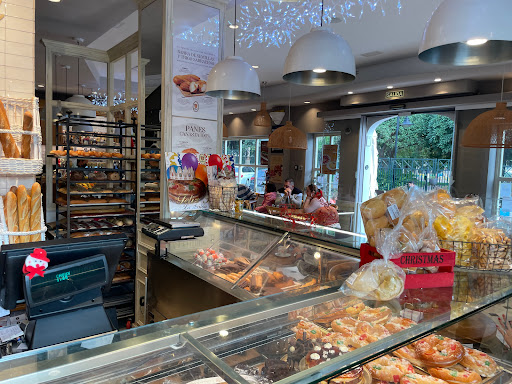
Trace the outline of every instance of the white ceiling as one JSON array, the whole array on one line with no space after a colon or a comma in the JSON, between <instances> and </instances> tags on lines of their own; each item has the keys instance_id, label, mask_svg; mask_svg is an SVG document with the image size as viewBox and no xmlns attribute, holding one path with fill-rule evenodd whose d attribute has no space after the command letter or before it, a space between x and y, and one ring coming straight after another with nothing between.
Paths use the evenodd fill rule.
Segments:
<instances>
[{"instance_id":1,"label":"white ceiling","mask_svg":"<svg viewBox=\"0 0 512 384\"><path fill-rule=\"evenodd\" d=\"M356 59L358 74L354 82L340 86L328 87L291 86L292 106L308 101L322 101L336 99L350 91L357 93L368 92L385 89L387 85L402 87L431 83L435 77L441 77L444 81L462 79L499 79L503 71L508 72L512 70L512 66L497 65L493 66L464 68L430 65L417 59L418 48L425 25L433 12L442 0L401 0L402 8L400 12L396 6L398 0L383 0L384 14L378 9L372 13L367 6L362 16L350 19L346 22L331 24L331 28L349 43ZM136 9L135 0L67 0L57 3L41 0L36 4L36 39L47 38L73 43L72 37L83 37L87 46L109 31L109 35L128 30L123 23L134 23L129 17ZM259 65L258 73L261 81L269 82L263 94L270 107L288 105L290 86L282 81L282 70L290 45L286 44L279 48L266 46L256 43L250 48L237 46L237 55L241 55L250 65ZM225 29L225 55L232 55L234 30L227 27L234 18L234 0L228 6ZM258 106L261 99L251 102L225 102L225 112L246 112ZM36 84L44 81L44 47L38 44L36 50ZM92 89L100 85L91 71L85 69L85 62L81 67L80 81ZM77 84L76 62L70 61L72 67L68 74L68 84ZM238 1L238 13L241 6L264 3L260 0ZM153 65L157 64L160 52L154 52L154 59L147 68L154 77ZM296 39L309 31L312 26L304 24L296 34ZM65 71L57 67L57 79L62 85ZM160 22L158 13L151 27L157 26ZM377 51L382 53L369 57L361 55ZM151 50L159 50L158 44L152 44ZM345 0L326 0L326 2L340 2ZM143 48L143 56L151 56L150 52L145 53ZM197 17L197 24L204 20Z\"/></svg>"}]
</instances>

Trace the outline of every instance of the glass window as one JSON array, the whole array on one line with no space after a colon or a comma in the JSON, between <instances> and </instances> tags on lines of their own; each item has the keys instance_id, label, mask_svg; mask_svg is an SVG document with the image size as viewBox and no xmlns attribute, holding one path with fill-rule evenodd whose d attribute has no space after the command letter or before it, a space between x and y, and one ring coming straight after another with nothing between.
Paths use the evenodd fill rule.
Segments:
<instances>
[{"instance_id":1,"label":"glass window","mask_svg":"<svg viewBox=\"0 0 512 384\"><path fill-rule=\"evenodd\" d=\"M327 201L332 204L335 204L338 197L339 175L340 155L339 148L339 144L341 140L341 133L332 133L327 135L324 134L320 134L315 137L314 158L313 173L314 177L312 182L318 186L322 190ZM321 174L321 168L323 157L323 153L324 145L338 145L336 167L335 174Z\"/></svg>"},{"instance_id":2,"label":"glass window","mask_svg":"<svg viewBox=\"0 0 512 384\"><path fill-rule=\"evenodd\" d=\"M240 138L242 139L232 139L224 141L223 150L223 154L232 155L235 163L235 171L237 179L237 183L247 185L249 188L257 193L263 194L265 186L268 167L268 151L266 145L268 138L254 139Z\"/></svg>"},{"instance_id":3,"label":"glass window","mask_svg":"<svg viewBox=\"0 0 512 384\"><path fill-rule=\"evenodd\" d=\"M225 149L224 153L228 155L232 155L234 160L235 165L236 164L240 163L240 141L238 140L229 140L225 141Z\"/></svg>"},{"instance_id":4,"label":"glass window","mask_svg":"<svg viewBox=\"0 0 512 384\"><path fill-rule=\"evenodd\" d=\"M243 164L256 164L256 140L250 139L246 139L241 141L241 159L240 163Z\"/></svg>"}]
</instances>

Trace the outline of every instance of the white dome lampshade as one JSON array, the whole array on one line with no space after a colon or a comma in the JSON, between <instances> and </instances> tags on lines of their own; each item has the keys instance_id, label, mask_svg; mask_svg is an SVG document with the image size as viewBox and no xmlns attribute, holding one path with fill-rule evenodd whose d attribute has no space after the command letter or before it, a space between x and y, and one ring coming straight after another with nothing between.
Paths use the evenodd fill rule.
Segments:
<instances>
[{"instance_id":1,"label":"white dome lampshade","mask_svg":"<svg viewBox=\"0 0 512 384\"><path fill-rule=\"evenodd\" d=\"M474 65L484 65L503 62L512 60L512 29L510 25L510 16L512 12L512 0L445 0L434 12L425 29L419 51L419 58L424 61L435 64L463 66Z\"/></svg>"},{"instance_id":2,"label":"white dome lampshade","mask_svg":"<svg viewBox=\"0 0 512 384\"><path fill-rule=\"evenodd\" d=\"M75 109L71 111L71 115L74 116L90 118L96 118L96 111L92 110L82 109ZM65 100L68 102L78 103L90 106L94 104L83 95L74 95ZM85 123L80 125L73 125L73 132L92 132L93 128L90 124Z\"/></svg>"},{"instance_id":3,"label":"white dome lampshade","mask_svg":"<svg viewBox=\"0 0 512 384\"><path fill-rule=\"evenodd\" d=\"M260 97L260 83L259 78L254 68L244 61L242 57L236 56L230 56L225 59L214 66L208 76L206 94L213 97L234 100L243 100L254 99Z\"/></svg>"},{"instance_id":4,"label":"white dome lampshade","mask_svg":"<svg viewBox=\"0 0 512 384\"><path fill-rule=\"evenodd\" d=\"M332 32L329 28L323 27L312 28L311 32L301 37L294 43L289 52L285 61L283 79L288 82L305 85L320 86L327 86L341 84L353 81L356 75L355 60L351 49L348 43L340 36Z\"/></svg>"}]
</instances>

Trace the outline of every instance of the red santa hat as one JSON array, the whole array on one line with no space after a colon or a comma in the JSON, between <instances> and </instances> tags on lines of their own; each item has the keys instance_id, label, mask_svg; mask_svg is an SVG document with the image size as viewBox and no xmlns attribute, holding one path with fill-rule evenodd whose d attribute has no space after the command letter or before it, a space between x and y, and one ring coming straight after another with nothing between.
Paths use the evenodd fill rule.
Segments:
<instances>
[{"instance_id":1,"label":"red santa hat","mask_svg":"<svg viewBox=\"0 0 512 384\"><path fill-rule=\"evenodd\" d=\"M36 259L41 260L47 263L51 261L47 258L47 253L44 249L36 248L35 248L33 252L33 253L30 254L30 256Z\"/></svg>"}]
</instances>

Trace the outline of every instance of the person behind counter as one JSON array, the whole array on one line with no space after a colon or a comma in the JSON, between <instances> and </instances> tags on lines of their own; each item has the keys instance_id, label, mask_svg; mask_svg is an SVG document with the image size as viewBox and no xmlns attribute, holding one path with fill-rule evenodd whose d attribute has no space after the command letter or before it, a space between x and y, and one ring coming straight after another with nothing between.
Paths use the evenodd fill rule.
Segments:
<instances>
[{"instance_id":1,"label":"person behind counter","mask_svg":"<svg viewBox=\"0 0 512 384\"><path fill-rule=\"evenodd\" d=\"M267 206L270 206L275 203L277 196L277 190L275 184L271 183L267 183L265 189L264 199L262 205L255 208L256 211L262 213L266 213L267 211Z\"/></svg>"},{"instance_id":2,"label":"person behind counter","mask_svg":"<svg viewBox=\"0 0 512 384\"><path fill-rule=\"evenodd\" d=\"M306 188L306 198L303 209L305 213L311 213L314 219L316 224L326 226L339 226L339 218L337 210L327 202L323 195L323 193L316 185L312 184Z\"/></svg>"},{"instance_id":3,"label":"person behind counter","mask_svg":"<svg viewBox=\"0 0 512 384\"><path fill-rule=\"evenodd\" d=\"M285 180L284 187L278 190L279 193L275 202L277 206L284 204L293 204L296 208L300 208L302 204L302 196L303 192L299 189L294 186L294 180L290 178Z\"/></svg>"}]
</instances>

